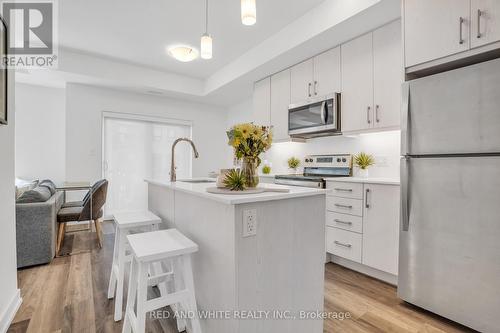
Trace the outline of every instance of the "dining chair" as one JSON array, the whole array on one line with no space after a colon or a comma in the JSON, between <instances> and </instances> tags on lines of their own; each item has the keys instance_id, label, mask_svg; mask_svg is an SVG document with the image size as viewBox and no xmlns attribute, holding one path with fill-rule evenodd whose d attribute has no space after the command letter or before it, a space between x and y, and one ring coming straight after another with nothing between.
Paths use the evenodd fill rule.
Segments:
<instances>
[{"instance_id":1,"label":"dining chair","mask_svg":"<svg viewBox=\"0 0 500 333\"><path fill-rule=\"evenodd\" d=\"M57 215L57 220L59 224L58 230L56 250L56 254L59 254L65 235L66 224L69 222L76 222L87 221L94 222L99 247L102 248L102 236L101 223L103 215L103 206L105 205L106 201L108 185L108 181L104 179L104 180L98 182L96 188L92 190L91 194L85 199L82 206L64 207L60 209Z\"/></svg>"},{"instance_id":2,"label":"dining chair","mask_svg":"<svg viewBox=\"0 0 500 333\"><path fill-rule=\"evenodd\" d=\"M79 207L84 206L85 203L88 199L89 201L90 193L95 191L99 185L100 186L104 181L105 183L106 179L101 179L93 184L92 187L91 191L89 190L81 201L73 201L65 202L62 206L62 208L71 207Z\"/></svg>"}]
</instances>

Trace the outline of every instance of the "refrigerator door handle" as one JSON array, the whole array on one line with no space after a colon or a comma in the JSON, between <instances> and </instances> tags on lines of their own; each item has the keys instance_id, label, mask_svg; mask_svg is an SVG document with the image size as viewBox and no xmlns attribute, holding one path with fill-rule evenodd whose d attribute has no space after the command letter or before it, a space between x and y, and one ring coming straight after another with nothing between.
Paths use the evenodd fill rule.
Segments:
<instances>
[{"instance_id":1,"label":"refrigerator door handle","mask_svg":"<svg viewBox=\"0 0 500 333\"><path fill-rule=\"evenodd\" d=\"M409 231L409 213L410 215L409 208L409 171L410 157L403 157L401 160L401 219L401 225L402 231L406 232Z\"/></svg>"},{"instance_id":2,"label":"refrigerator door handle","mask_svg":"<svg viewBox=\"0 0 500 333\"><path fill-rule=\"evenodd\" d=\"M410 92L410 85L408 81L402 85L401 115L401 155L408 155L409 150L410 128L410 116L409 112Z\"/></svg>"}]
</instances>

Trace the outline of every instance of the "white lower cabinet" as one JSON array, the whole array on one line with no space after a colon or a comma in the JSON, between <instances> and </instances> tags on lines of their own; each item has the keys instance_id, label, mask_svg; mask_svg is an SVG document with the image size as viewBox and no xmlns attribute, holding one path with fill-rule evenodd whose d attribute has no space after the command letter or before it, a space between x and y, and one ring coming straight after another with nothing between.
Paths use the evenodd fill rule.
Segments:
<instances>
[{"instance_id":1,"label":"white lower cabinet","mask_svg":"<svg viewBox=\"0 0 500 333\"><path fill-rule=\"evenodd\" d=\"M357 233L352 232L343 230L338 228L326 227L327 237L327 241L326 248L328 252L341 257L360 263L362 262L362 235Z\"/></svg>"},{"instance_id":2,"label":"white lower cabinet","mask_svg":"<svg viewBox=\"0 0 500 333\"><path fill-rule=\"evenodd\" d=\"M398 274L399 218L399 200L400 190L398 185L338 182L327 182L328 195L326 201L326 248L328 253L341 257L374 269L394 275Z\"/></svg>"},{"instance_id":3,"label":"white lower cabinet","mask_svg":"<svg viewBox=\"0 0 500 333\"><path fill-rule=\"evenodd\" d=\"M399 186L389 185L369 184L365 184L365 200L363 222L363 241L362 262L366 265L392 274L397 275L398 271L399 221L399 197L400 191Z\"/></svg>"}]
</instances>

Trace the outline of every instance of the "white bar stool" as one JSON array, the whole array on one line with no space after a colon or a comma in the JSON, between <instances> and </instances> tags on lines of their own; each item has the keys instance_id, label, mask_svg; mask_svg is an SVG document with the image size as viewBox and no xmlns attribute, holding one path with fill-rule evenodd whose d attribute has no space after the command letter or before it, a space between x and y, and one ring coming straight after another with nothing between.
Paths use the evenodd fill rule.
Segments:
<instances>
[{"instance_id":1,"label":"white bar stool","mask_svg":"<svg viewBox=\"0 0 500 333\"><path fill-rule=\"evenodd\" d=\"M114 320L119 322L122 318L122 311L125 267L126 264L131 261L131 255L127 254L128 243L126 237L130 232L137 231L150 231L157 230L161 220L158 216L148 211L141 212L126 212L114 214L115 227L115 236L113 260L108 289L108 299L112 299L115 295L115 303Z\"/></svg>"},{"instance_id":2,"label":"white bar stool","mask_svg":"<svg viewBox=\"0 0 500 333\"><path fill-rule=\"evenodd\" d=\"M197 310L191 260L191 253L198 252L198 246L176 229L164 230L131 235L127 236L130 247L133 255L129 281L127 303L123 328L123 333L145 333L146 313L166 306L173 305L178 309L182 308L189 316L188 326L191 333L201 333L201 329ZM148 285L153 285L170 279L174 280L175 289L150 300L147 299L147 291ZM151 266L163 262L172 263L172 271L149 276L148 272ZM184 281L182 289L181 287L180 281ZM136 305L136 312L133 310Z\"/></svg>"}]
</instances>

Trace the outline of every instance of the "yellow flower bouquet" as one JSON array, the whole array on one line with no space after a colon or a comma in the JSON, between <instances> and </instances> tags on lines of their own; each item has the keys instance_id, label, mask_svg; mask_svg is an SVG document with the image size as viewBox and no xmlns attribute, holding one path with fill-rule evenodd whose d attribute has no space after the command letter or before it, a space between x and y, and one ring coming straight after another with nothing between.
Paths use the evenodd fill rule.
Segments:
<instances>
[{"instance_id":1,"label":"yellow flower bouquet","mask_svg":"<svg viewBox=\"0 0 500 333\"><path fill-rule=\"evenodd\" d=\"M266 126L259 126L252 123L244 123L233 126L227 131L228 143L234 150L235 157L239 160L243 159L242 170L246 177L247 187L254 187L258 185L259 180L256 171L261 161L259 155L263 152L267 151L271 146L272 142L272 131L270 127Z\"/></svg>"}]
</instances>

